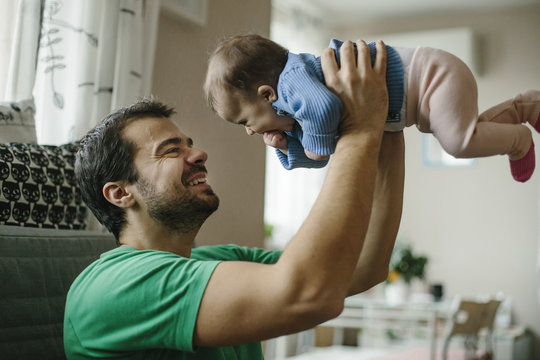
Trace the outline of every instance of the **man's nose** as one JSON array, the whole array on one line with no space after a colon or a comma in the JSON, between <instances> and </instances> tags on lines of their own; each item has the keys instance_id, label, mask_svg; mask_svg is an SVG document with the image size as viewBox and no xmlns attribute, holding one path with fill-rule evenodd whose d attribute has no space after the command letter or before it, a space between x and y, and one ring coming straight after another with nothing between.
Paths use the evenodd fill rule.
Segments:
<instances>
[{"instance_id":1,"label":"man's nose","mask_svg":"<svg viewBox=\"0 0 540 360\"><path fill-rule=\"evenodd\" d=\"M257 133L248 127L245 128L245 129L248 135L255 135L253 134Z\"/></svg>"},{"instance_id":2,"label":"man's nose","mask_svg":"<svg viewBox=\"0 0 540 360\"><path fill-rule=\"evenodd\" d=\"M189 163L194 164L204 165L207 160L208 156L208 154L202 150L195 148L191 148L190 151L189 155L186 159Z\"/></svg>"}]
</instances>

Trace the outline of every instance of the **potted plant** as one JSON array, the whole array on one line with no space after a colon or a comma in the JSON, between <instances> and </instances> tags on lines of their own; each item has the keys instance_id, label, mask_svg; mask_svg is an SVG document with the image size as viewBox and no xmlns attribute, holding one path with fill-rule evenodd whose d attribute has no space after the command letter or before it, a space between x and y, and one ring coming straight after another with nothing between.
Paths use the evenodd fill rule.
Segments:
<instances>
[{"instance_id":1,"label":"potted plant","mask_svg":"<svg viewBox=\"0 0 540 360\"><path fill-rule=\"evenodd\" d=\"M411 246L397 243L392 254L390 262L389 276L386 281L385 291L387 300L390 304L395 304L403 302L407 299L411 281L416 278L420 279L424 279L425 275L425 268L428 262L428 258L423 255L419 255L414 253Z\"/></svg>"}]
</instances>

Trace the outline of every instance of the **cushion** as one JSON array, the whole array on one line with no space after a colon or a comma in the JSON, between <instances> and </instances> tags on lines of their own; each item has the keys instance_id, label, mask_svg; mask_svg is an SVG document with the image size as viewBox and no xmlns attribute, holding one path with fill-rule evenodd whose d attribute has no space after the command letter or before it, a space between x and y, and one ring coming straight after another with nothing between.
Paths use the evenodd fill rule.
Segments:
<instances>
[{"instance_id":1,"label":"cushion","mask_svg":"<svg viewBox=\"0 0 540 360\"><path fill-rule=\"evenodd\" d=\"M29 99L16 102L0 102L0 142L19 142L26 143L24 142L36 143L37 139L35 125L35 105L33 99Z\"/></svg>"},{"instance_id":2,"label":"cushion","mask_svg":"<svg viewBox=\"0 0 540 360\"><path fill-rule=\"evenodd\" d=\"M64 310L67 293L76 276L102 253L116 247L114 237L109 234L87 231L28 228L0 225L0 359L66 359L63 344L63 326Z\"/></svg>"},{"instance_id":3,"label":"cushion","mask_svg":"<svg viewBox=\"0 0 540 360\"><path fill-rule=\"evenodd\" d=\"M0 224L33 227L65 229L86 229L88 216L88 209L81 196L80 190L76 182L73 169L78 143L73 143L57 146L13 142L9 143L0 143Z\"/></svg>"}]
</instances>

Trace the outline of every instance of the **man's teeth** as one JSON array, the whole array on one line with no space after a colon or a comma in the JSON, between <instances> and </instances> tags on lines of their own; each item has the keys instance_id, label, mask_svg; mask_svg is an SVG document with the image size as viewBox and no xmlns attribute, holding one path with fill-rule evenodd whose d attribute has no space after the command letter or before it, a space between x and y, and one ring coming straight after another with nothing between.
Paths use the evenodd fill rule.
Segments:
<instances>
[{"instance_id":1,"label":"man's teeth","mask_svg":"<svg viewBox=\"0 0 540 360\"><path fill-rule=\"evenodd\" d=\"M195 180L194 180L188 183L190 184L187 185L191 186L194 186L201 183L205 183L207 182L207 178L200 178Z\"/></svg>"}]
</instances>

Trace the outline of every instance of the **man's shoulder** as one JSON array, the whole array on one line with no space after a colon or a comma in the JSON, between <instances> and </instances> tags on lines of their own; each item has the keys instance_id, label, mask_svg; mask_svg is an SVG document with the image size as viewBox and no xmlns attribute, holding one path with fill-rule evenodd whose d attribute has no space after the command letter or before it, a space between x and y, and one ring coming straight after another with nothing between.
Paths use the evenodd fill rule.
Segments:
<instances>
[{"instance_id":1,"label":"man's shoulder","mask_svg":"<svg viewBox=\"0 0 540 360\"><path fill-rule=\"evenodd\" d=\"M82 291L82 289L91 289L95 290L117 286L117 283L133 281L140 278L142 279L148 277L148 274L159 274L161 270L165 271L169 267L178 267L185 264L187 268L193 260L170 252L154 250L139 250L126 246L122 246L101 254L100 258L95 261L79 274L71 286L70 292Z\"/></svg>"},{"instance_id":2,"label":"man's shoulder","mask_svg":"<svg viewBox=\"0 0 540 360\"><path fill-rule=\"evenodd\" d=\"M64 333L66 352L96 353L108 358L126 351L130 353L144 342L151 348L165 347L184 351L192 351L192 335L201 297L218 261L200 261L180 256L169 252L154 250L139 250L127 247L122 247L105 253L82 273L71 286L66 302L64 322ZM177 337L169 337L172 332ZM87 348L91 343L92 349Z\"/></svg>"}]
</instances>

